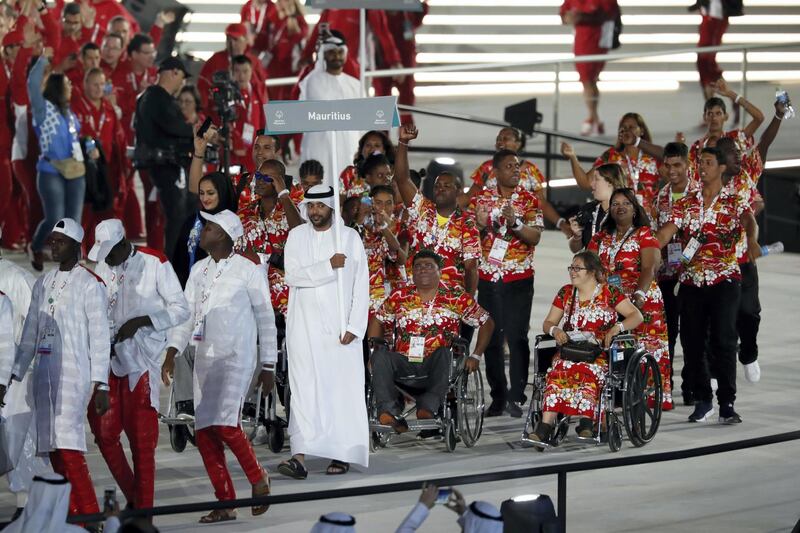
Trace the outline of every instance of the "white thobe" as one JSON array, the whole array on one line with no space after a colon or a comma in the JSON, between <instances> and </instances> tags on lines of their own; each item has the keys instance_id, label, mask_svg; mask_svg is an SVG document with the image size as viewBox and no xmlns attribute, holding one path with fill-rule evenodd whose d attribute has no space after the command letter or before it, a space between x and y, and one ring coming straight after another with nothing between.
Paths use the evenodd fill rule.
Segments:
<instances>
[{"instance_id":1,"label":"white thobe","mask_svg":"<svg viewBox=\"0 0 800 533\"><path fill-rule=\"evenodd\" d=\"M128 376L129 390L133 390L145 372L149 372L150 402L152 407L158 411L162 357L167 341L167 334L170 329L187 321L190 317L189 308L179 281L171 265L164 256L138 247L135 253L118 266L112 267L103 262L97 264L96 271L106 284L109 304L109 317L113 324L112 338L128 320L142 316L149 316L153 326L140 328L133 337L113 346L116 356L111 359L112 372L119 377Z\"/></svg>"},{"instance_id":2,"label":"white thobe","mask_svg":"<svg viewBox=\"0 0 800 533\"><path fill-rule=\"evenodd\" d=\"M86 451L85 424L87 409L96 383L107 383L109 374L110 339L107 312L107 298L104 284L93 272L82 266L77 266L68 272L50 271L36 281L13 371L15 379L23 375L36 357L37 362L33 372L33 387L37 440L37 451L40 455L59 449ZM52 352L47 354L41 350L42 340L48 331L53 331Z\"/></svg>"},{"instance_id":3,"label":"white thobe","mask_svg":"<svg viewBox=\"0 0 800 533\"><path fill-rule=\"evenodd\" d=\"M262 363L277 363L277 333L267 280L263 267L240 255L234 255L217 263L209 256L193 266L184 292L193 316L170 333L169 344L181 353L191 341L195 348L193 389L195 408L195 429L202 429L211 426L240 426L242 406L256 367L257 358ZM202 339L194 334L202 330Z\"/></svg>"},{"instance_id":4,"label":"white thobe","mask_svg":"<svg viewBox=\"0 0 800 533\"><path fill-rule=\"evenodd\" d=\"M351 164L358 147L359 140L361 133L357 131L327 131L325 132L308 132L303 134L300 162L312 159L318 160L323 166L326 185L333 185L332 178L337 177L345 167ZM359 80L343 73L339 75L332 75L323 70L315 70L299 83L300 93L299 100L335 100L361 98L363 94Z\"/></svg>"},{"instance_id":5,"label":"white thobe","mask_svg":"<svg viewBox=\"0 0 800 533\"><path fill-rule=\"evenodd\" d=\"M9 454L14 468L8 475L9 488L13 492L28 491L35 475L50 471L49 462L45 459L36 456L36 427L33 421L33 402L31 373L27 371L21 382L10 387L5 396L6 405L0 412L6 420L6 436ZM20 342L25 319L30 305L31 293L35 280L33 275L10 261L0 258L0 291L7 295L12 311L11 319L3 326L12 327L11 350L0 350L0 383L8 386L14 362L16 345Z\"/></svg>"},{"instance_id":6,"label":"white thobe","mask_svg":"<svg viewBox=\"0 0 800 533\"><path fill-rule=\"evenodd\" d=\"M311 224L303 224L290 231L284 251L286 282L290 288L286 334L290 387L292 392L291 413L288 430L292 454L308 454L368 466L368 426L364 389L364 371L362 341L366 331L369 305L369 276L366 256L359 234L341 223L342 251L347 257L342 271L346 330L357 337L348 346L340 343L340 318L337 292L336 271L331 267L330 259L334 252L334 230L316 231Z\"/></svg>"}]
</instances>

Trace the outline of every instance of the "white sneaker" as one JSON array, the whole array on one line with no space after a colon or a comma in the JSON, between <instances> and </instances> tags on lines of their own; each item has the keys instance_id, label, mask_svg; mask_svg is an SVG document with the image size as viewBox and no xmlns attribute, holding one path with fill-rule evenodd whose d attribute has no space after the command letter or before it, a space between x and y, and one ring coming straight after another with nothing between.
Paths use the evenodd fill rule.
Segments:
<instances>
[{"instance_id":1,"label":"white sneaker","mask_svg":"<svg viewBox=\"0 0 800 533\"><path fill-rule=\"evenodd\" d=\"M747 381L751 383L759 383L761 374L760 367L758 361L754 361L754 362L744 365L744 374Z\"/></svg>"},{"instance_id":2,"label":"white sneaker","mask_svg":"<svg viewBox=\"0 0 800 533\"><path fill-rule=\"evenodd\" d=\"M712 392L716 392L718 388L718 380L715 378L711 378L710 380L710 384L712 391Z\"/></svg>"},{"instance_id":3,"label":"white sneaker","mask_svg":"<svg viewBox=\"0 0 800 533\"><path fill-rule=\"evenodd\" d=\"M261 445L265 444L268 440L268 436L265 425L259 425L257 429L256 434L252 441L252 445Z\"/></svg>"}]
</instances>

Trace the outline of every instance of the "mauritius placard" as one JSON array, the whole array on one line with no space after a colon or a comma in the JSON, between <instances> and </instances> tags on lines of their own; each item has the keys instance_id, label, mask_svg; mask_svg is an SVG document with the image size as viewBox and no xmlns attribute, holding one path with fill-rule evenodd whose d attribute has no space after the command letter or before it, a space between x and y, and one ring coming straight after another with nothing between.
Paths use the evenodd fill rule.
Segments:
<instances>
[{"instance_id":1,"label":"mauritius placard","mask_svg":"<svg viewBox=\"0 0 800 533\"><path fill-rule=\"evenodd\" d=\"M329 131L353 131L386 130L401 126L397 106L397 97L393 96L367 98L317 101L280 101L270 102L264 105L267 133L272 134Z\"/></svg>"}]
</instances>

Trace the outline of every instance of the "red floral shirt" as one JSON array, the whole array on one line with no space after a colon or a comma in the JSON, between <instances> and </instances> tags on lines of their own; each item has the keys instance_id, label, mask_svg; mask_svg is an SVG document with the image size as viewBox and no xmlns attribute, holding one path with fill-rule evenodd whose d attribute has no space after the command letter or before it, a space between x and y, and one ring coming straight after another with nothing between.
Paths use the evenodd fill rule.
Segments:
<instances>
[{"instance_id":1,"label":"red floral shirt","mask_svg":"<svg viewBox=\"0 0 800 533\"><path fill-rule=\"evenodd\" d=\"M679 279L681 283L699 287L715 285L727 280L741 280L741 275L736 256L736 244L743 230L740 220L741 215L750 211L749 205L740 201L738 197L723 189L709 208L705 209L701 190L689 194L674 204L670 221L676 225L680 231L682 244L684 249L691 238L695 238L702 244L689 262L684 264Z\"/></svg>"},{"instance_id":2,"label":"red floral shirt","mask_svg":"<svg viewBox=\"0 0 800 533\"><path fill-rule=\"evenodd\" d=\"M654 236L649 225L633 229L626 237L617 239L616 231L610 234L603 230L595 234L586 249L597 252L602 264L606 267L610 286L614 276L619 276L621 283L620 289L627 295L631 295L637 290L641 269L641 250L647 248L660 249L659 242ZM654 279L652 285L645 293L657 286Z\"/></svg>"},{"instance_id":3,"label":"red floral shirt","mask_svg":"<svg viewBox=\"0 0 800 533\"><path fill-rule=\"evenodd\" d=\"M736 129L724 133L723 136L734 140L742 155L742 171L748 173L756 184L763 170L763 162L759 151L755 145L754 138L741 130ZM689 167L693 170L692 174L694 179L699 181L699 163L702 150L707 144L708 140L707 135L693 143L689 151Z\"/></svg>"},{"instance_id":4,"label":"red floral shirt","mask_svg":"<svg viewBox=\"0 0 800 533\"><path fill-rule=\"evenodd\" d=\"M408 208L409 218L407 225L411 237L409 258L406 267L407 273L411 274L414 254L423 249L429 249L442 257L444 265L441 271L441 280L446 284L464 286L465 262L472 259L480 260L481 256L480 236L476 224L473 212L465 212L458 208L453 212L445 226L439 226L436 205L417 191L412 206Z\"/></svg>"},{"instance_id":5,"label":"red floral shirt","mask_svg":"<svg viewBox=\"0 0 800 533\"><path fill-rule=\"evenodd\" d=\"M390 277L389 270L391 264L397 262L397 253L390 250L388 243L380 231L376 231L363 226L361 233L368 264L370 295L370 311L374 314L380 307L387 296L387 286ZM395 220L389 224L396 237L404 230L399 220Z\"/></svg>"},{"instance_id":6,"label":"red floral shirt","mask_svg":"<svg viewBox=\"0 0 800 533\"><path fill-rule=\"evenodd\" d=\"M523 160L520 166L520 180L519 184L526 190L533 193L538 193L542 188L546 180L543 174L535 164L529 161ZM482 188L496 189L497 183L492 160L488 160L483 163L472 173L471 178L473 182Z\"/></svg>"},{"instance_id":7,"label":"red floral shirt","mask_svg":"<svg viewBox=\"0 0 800 533\"><path fill-rule=\"evenodd\" d=\"M632 159L625 154L624 150L618 150L613 147L604 152L595 162L594 166L610 163L617 163L626 171L628 186L634 190L638 200L652 219L653 207L658 190L660 178L659 170L660 164L655 158L641 151L637 159Z\"/></svg>"},{"instance_id":8,"label":"red floral shirt","mask_svg":"<svg viewBox=\"0 0 800 533\"><path fill-rule=\"evenodd\" d=\"M579 298L573 305L574 286L570 284L561 287L553 301L554 306L564 311L561 328L565 331L581 331L592 334L601 342L607 333L619 320L616 307L627 298L622 291L616 287L605 284L598 285L591 299L581 302Z\"/></svg>"},{"instance_id":9,"label":"red floral shirt","mask_svg":"<svg viewBox=\"0 0 800 533\"><path fill-rule=\"evenodd\" d=\"M670 222L672 214L672 206L679 198L673 198L671 185L668 183L660 190L656 199L656 229L659 229ZM662 257L662 263L659 269L658 276L658 281L668 281L677 279L681 269L681 264L669 264L668 251L669 245L661 249ZM698 183L691 181L691 177L681 198L687 194L694 192L698 189ZM680 244L680 235L675 235L669 244Z\"/></svg>"},{"instance_id":10,"label":"red floral shirt","mask_svg":"<svg viewBox=\"0 0 800 533\"><path fill-rule=\"evenodd\" d=\"M395 344L394 351L400 353L408 353L412 337L425 337L424 357L429 357L437 348L448 347L459 334L461 321L476 328L484 324L489 319L489 315L471 296L460 289L440 284L435 298L428 303L423 303L415 286L408 285L393 292L384 302L375 317L388 328L392 328L395 333Z\"/></svg>"},{"instance_id":11,"label":"red floral shirt","mask_svg":"<svg viewBox=\"0 0 800 533\"><path fill-rule=\"evenodd\" d=\"M482 257L479 268L479 279L495 282L501 281L508 282L529 278L534 275L534 247L524 243L510 230L506 228L506 221L501 212L502 208L509 200L520 220L527 226L543 228L544 224L538 197L519 186L509 199L501 197L497 188L490 189L485 188L471 200L470 211L475 214L478 206L485 206L489 212L489 223L481 235ZM492 260L490 256L497 238L507 242L507 249L501 262Z\"/></svg>"},{"instance_id":12,"label":"red floral shirt","mask_svg":"<svg viewBox=\"0 0 800 533\"><path fill-rule=\"evenodd\" d=\"M341 172L339 180L340 194L346 197L346 198L367 196L370 190L370 186L362 177L358 176L357 168L352 165L348 166Z\"/></svg>"},{"instance_id":13,"label":"red floral shirt","mask_svg":"<svg viewBox=\"0 0 800 533\"><path fill-rule=\"evenodd\" d=\"M754 205L763 200L756 183L744 168L744 165L740 174L732 178L726 185L726 190L732 194L736 195L742 203L749 206L751 211L755 211ZM738 263L745 263L749 261L746 235L744 231L741 234L736 246L736 254Z\"/></svg>"}]
</instances>

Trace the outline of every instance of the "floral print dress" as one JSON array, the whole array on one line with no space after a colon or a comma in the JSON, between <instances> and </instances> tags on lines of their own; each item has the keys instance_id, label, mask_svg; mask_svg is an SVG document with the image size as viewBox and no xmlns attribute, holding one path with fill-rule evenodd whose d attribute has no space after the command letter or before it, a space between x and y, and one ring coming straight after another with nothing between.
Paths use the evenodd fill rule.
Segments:
<instances>
[{"instance_id":1,"label":"floral print dress","mask_svg":"<svg viewBox=\"0 0 800 533\"><path fill-rule=\"evenodd\" d=\"M578 416L594 418L602 388L604 384L608 367L607 355L603 353L592 363L575 362L564 360L556 355L547 374L543 399L543 411L561 413L567 416ZM627 298L618 288L604 284L598 284L591 298L582 302L577 297L573 307L573 299L576 292L572 285L565 285L558 292L553 302L554 307L564 310L561 328L565 331L580 331L593 334L600 342L606 334L618 321L617 306Z\"/></svg>"},{"instance_id":2,"label":"floral print dress","mask_svg":"<svg viewBox=\"0 0 800 533\"><path fill-rule=\"evenodd\" d=\"M633 294L638 288L638 283L641 273L641 250L648 248L659 250L660 246L649 227L645 226L631 229L629 235L618 240L616 236L603 231L594 235L587 248L597 252L609 276L609 283L618 278L620 290L633 302ZM643 321L633 332L649 353L655 358L660 370L663 394L662 409L669 410L673 408L671 388L671 366L668 347L668 333L662 293L654 277L646 294L644 304L641 309Z\"/></svg>"}]
</instances>

